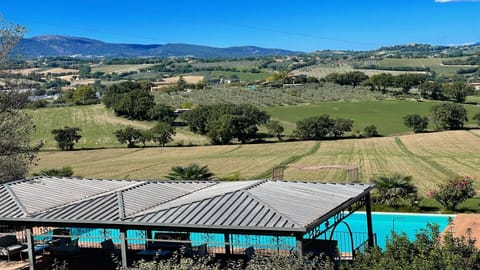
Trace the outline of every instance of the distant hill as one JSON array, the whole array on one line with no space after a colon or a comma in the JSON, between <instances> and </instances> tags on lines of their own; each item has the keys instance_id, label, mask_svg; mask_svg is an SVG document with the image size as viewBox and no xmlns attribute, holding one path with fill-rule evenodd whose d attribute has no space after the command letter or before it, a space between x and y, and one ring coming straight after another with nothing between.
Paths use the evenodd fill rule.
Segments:
<instances>
[{"instance_id":1,"label":"distant hill","mask_svg":"<svg viewBox=\"0 0 480 270\"><path fill-rule=\"evenodd\" d=\"M152 45L108 43L92 39L77 37L53 35L47 35L30 38L22 39L14 53L20 55L27 57L54 56L104 57L149 57L190 56L206 58L215 57L242 57L255 56L278 55L289 55L301 53L280 49L271 49L252 46L244 46L223 48L219 48L187 44L167 44L163 45L157 44Z\"/></svg>"}]
</instances>

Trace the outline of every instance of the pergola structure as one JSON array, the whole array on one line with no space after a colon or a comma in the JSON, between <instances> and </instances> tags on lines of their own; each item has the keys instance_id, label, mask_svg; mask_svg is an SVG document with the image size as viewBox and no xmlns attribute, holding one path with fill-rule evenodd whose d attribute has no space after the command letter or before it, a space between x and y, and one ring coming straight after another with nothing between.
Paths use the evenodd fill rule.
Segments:
<instances>
[{"instance_id":1,"label":"pergola structure","mask_svg":"<svg viewBox=\"0 0 480 270\"><path fill-rule=\"evenodd\" d=\"M216 233L225 235L225 254L229 254L231 234L280 236L294 237L296 246L295 251L301 256L305 246L314 239L327 238L325 233L334 230L348 215L365 206L368 232L368 246L374 246L374 236L372 226L370 203L370 192L375 186L371 184L341 184L306 182L262 180L231 182L209 181L146 181L43 177L37 177L29 179L11 182L0 185L0 226L21 227L26 231L30 264L30 270L35 268L33 228L41 227L108 228L120 230L122 266L127 266L127 231L131 230Z\"/></svg>"}]
</instances>

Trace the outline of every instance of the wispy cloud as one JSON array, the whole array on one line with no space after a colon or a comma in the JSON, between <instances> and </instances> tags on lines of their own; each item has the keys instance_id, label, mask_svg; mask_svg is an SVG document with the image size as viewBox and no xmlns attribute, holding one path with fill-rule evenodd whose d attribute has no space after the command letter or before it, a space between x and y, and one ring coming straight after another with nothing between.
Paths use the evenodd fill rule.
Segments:
<instances>
[{"instance_id":1,"label":"wispy cloud","mask_svg":"<svg viewBox=\"0 0 480 270\"><path fill-rule=\"evenodd\" d=\"M441 3L456 2L480 2L480 0L434 0L434 2Z\"/></svg>"}]
</instances>

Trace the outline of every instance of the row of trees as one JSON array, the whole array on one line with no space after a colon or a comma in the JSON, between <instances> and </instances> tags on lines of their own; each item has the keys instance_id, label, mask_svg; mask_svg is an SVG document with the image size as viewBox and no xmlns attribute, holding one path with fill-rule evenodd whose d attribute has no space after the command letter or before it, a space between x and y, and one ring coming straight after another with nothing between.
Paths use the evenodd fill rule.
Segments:
<instances>
[{"instance_id":1,"label":"row of trees","mask_svg":"<svg viewBox=\"0 0 480 270\"><path fill-rule=\"evenodd\" d=\"M364 72L354 71L341 74L339 73L331 73L326 76L324 80L343 85L349 85L355 87L360 85L369 86L371 90L375 90L386 93L388 87L396 87L401 88L404 94L408 94L412 88L419 87L421 98L436 100L451 100L458 103L463 103L468 95L473 95L475 92L474 87L462 81L457 81L450 83L444 83L433 81L429 81L429 77L424 74L409 73L396 75L396 76L388 73L376 74L369 77Z\"/></svg>"},{"instance_id":2,"label":"row of trees","mask_svg":"<svg viewBox=\"0 0 480 270\"><path fill-rule=\"evenodd\" d=\"M129 127L115 131L114 134L119 142L123 144L127 144L128 148L136 147L138 143L142 143L144 146L149 141L157 143L162 146L163 146L172 141L176 133L175 128L168 123L162 122L158 122L155 126L147 130L143 130ZM82 131L79 127L73 127L65 126L64 128L54 129L50 132L53 134L59 148L63 151L71 151L74 149L74 145L83 137L78 133Z\"/></svg>"},{"instance_id":3,"label":"row of trees","mask_svg":"<svg viewBox=\"0 0 480 270\"><path fill-rule=\"evenodd\" d=\"M457 103L462 103L466 101L466 96L475 94L475 90L473 86L461 81L451 83L447 83L433 82L428 81L421 84L419 88L421 97L426 99L439 100L452 100Z\"/></svg>"},{"instance_id":4,"label":"row of trees","mask_svg":"<svg viewBox=\"0 0 480 270\"><path fill-rule=\"evenodd\" d=\"M336 138L343 136L347 132L351 132L353 125L353 120L349 119L339 118L333 119L327 114L323 114L320 116L316 116L308 118L301 120L296 123L296 129L294 132L295 136L302 140L310 140L321 139L330 136Z\"/></svg>"},{"instance_id":5,"label":"row of trees","mask_svg":"<svg viewBox=\"0 0 480 270\"><path fill-rule=\"evenodd\" d=\"M155 104L154 98L150 93L151 83L144 81L140 82L126 81L118 84L114 84L107 88L102 99L102 101L107 108L112 108L117 115L126 117L131 119L142 120L155 120L165 122L170 124L174 122L175 116L173 109L162 104Z\"/></svg>"},{"instance_id":6,"label":"row of trees","mask_svg":"<svg viewBox=\"0 0 480 270\"><path fill-rule=\"evenodd\" d=\"M358 71L351 71L353 72L342 73L344 74L336 73L331 73L326 76L324 80L331 82L342 85L350 85L354 87L361 85L369 86L373 90L377 90L385 93L388 87L397 87L401 88L404 93L408 93L413 87L421 86L420 85L427 80L427 76L424 74L409 73L401 74L394 76L388 73L376 74L369 77L365 73Z\"/></svg>"},{"instance_id":7,"label":"row of trees","mask_svg":"<svg viewBox=\"0 0 480 270\"><path fill-rule=\"evenodd\" d=\"M176 133L175 128L168 123L164 122L158 122L155 126L147 130L135 129L137 128L129 127L115 131L114 134L119 142L123 144L127 144L128 148L136 147L138 143L142 143L145 147L146 142L150 142L149 141L157 143L162 146L164 146L168 143L172 141Z\"/></svg>"}]
</instances>

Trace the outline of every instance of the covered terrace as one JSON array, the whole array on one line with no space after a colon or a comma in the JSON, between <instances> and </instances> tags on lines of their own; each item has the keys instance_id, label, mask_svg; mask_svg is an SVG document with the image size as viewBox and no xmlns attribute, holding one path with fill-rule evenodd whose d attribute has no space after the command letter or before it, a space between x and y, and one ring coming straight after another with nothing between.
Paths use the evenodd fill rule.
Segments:
<instances>
[{"instance_id":1,"label":"covered terrace","mask_svg":"<svg viewBox=\"0 0 480 270\"><path fill-rule=\"evenodd\" d=\"M25 242L31 269L35 269L35 253L54 237L67 237L63 235L52 235L53 228L68 228L68 237L77 237L80 249L92 247L100 248L100 242L110 239L119 250L123 267L129 263L127 254L133 250L146 250L149 243L159 241L157 234L172 235L186 233L189 237L177 241L190 243L195 246L204 244L209 252L222 254L226 256L242 253L251 247L258 254L287 254L294 252L301 256L305 252L318 250L325 242L332 243L336 227L344 222L345 218L360 208L365 207L367 228L363 239L354 246L353 235L348 225L348 236L351 242L350 257L363 247L374 245L370 203L370 192L374 186L370 184L340 184L305 182L261 180L233 182L205 181L145 181L72 178L38 177L0 184L0 222L3 232L17 235L19 242Z\"/></svg>"}]
</instances>

